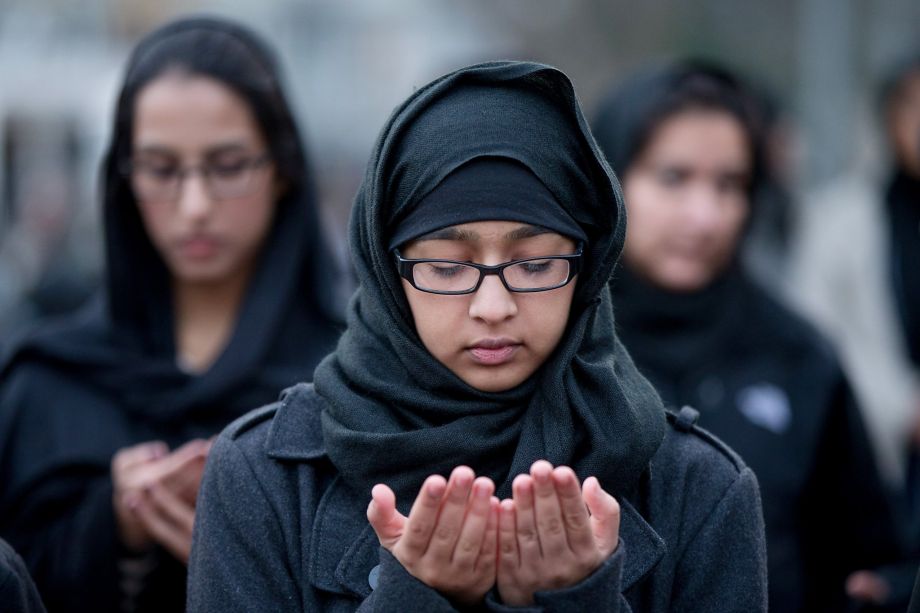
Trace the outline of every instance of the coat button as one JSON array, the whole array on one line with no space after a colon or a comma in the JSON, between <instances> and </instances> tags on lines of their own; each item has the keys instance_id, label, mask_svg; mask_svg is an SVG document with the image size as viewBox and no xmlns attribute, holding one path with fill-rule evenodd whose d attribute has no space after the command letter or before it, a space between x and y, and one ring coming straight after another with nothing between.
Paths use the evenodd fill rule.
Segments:
<instances>
[{"instance_id":1,"label":"coat button","mask_svg":"<svg viewBox=\"0 0 920 613\"><path fill-rule=\"evenodd\" d=\"M380 571L380 565L378 564L371 569L368 576L368 583L372 590L376 589L378 584Z\"/></svg>"}]
</instances>

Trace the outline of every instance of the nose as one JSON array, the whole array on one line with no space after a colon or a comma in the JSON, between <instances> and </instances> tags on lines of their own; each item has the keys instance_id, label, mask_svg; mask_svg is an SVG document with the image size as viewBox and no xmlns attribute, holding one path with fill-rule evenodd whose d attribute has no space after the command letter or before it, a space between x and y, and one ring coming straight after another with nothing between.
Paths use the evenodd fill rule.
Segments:
<instances>
[{"instance_id":1,"label":"nose","mask_svg":"<svg viewBox=\"0 0 920 613\"><path fill-rule=\"evenodd\" d=\"M724 196L720 194L717 187L707 183L693 186L690 190L685 205L685 215L684 220L688 227L702 234L708 234L719 228L722 223L726 210Z\"/></svg>"},{"instance_id":2,"label":"nose","mask_svg":"<svg viewBox=\"0 0 920 613\"><path fill-rule=\"evenodd\" d=\"M199 172L192 172L185 176L180 188L180 192L178 200L178 214L194 223L202 221L209 216L213 207L213 201L208 191L203 178Z\"/></svg>"},{"instance_id":3,"label":"nose","mask_svg":"<svg viewBox=\"0 0 920 613\"><path fill-rule=\"evenodd\" d=\"M484 278L480 286L473 295L469 308L469 316L473 319L477 319L488 324L500 323L516 315L518 311L514 294L506 289L497 275L489 275Z\"/></svg>"}]
</instances>

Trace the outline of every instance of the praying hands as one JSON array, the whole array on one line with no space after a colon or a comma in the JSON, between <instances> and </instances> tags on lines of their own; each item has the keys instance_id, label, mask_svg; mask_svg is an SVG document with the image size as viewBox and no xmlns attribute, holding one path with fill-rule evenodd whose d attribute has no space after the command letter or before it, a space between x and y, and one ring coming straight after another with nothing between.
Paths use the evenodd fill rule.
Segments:
<instances>
[{"instance_id":1,"label":"praying hands","mask_svg":"<svg viewBox=\"0 0 920 613\"><path fill-rule=\"evenodd\" d=\"M592 573L617 549L620 514L618 502L602 489L596 478L590 477L581 485L573 470L564 466L555 468L547 461L534 462L529 473L516 476L512 486L513 498L500 501L493 496L494 486L490 478L477 477L469 467L457 467L447 481L435 474L426 480L407 518L397 511L393 492L385 485L374 486L367 516L381 543L413 576L458 603L471 604L481 601L492 587L496 585L503 604L521 606L533 603L535 592L564 588L577 584Z\"/></svg>"}]
</instances>

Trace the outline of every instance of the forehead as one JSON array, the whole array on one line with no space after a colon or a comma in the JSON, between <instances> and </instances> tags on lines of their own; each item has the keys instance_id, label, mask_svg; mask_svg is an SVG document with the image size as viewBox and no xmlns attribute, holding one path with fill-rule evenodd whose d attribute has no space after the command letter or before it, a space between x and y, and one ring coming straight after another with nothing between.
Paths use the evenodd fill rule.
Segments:
<instances>
[{"instance_id":1,"label":"forehead","mask_svg":"<svg viewBox=\"0 0 920 613\"><path fill-rule=\"evenodd\" d=\"M219 81L208 77L172 72L156 78L141 89L135 101L132 135L135 149L150 147L174 150L178 153L195 152L230 144L261 146L263 142L255 117L245 100L230 88Z\"/></svg>"},{"instance_id":2,"label":"forehead","mask_svg":"<svg viewBox=\"0 0 920 613\"><path fill-rule=\"evenodd\" d=\"M715 162L737 166L748 166L751 162L750 141L743 125L737 118L725 111L700 109L684 111L670 116L661 122L652 133L644 152L648 156L679 158L684 162L696 164L711 163Z\"/></svg>"}]
</instances>

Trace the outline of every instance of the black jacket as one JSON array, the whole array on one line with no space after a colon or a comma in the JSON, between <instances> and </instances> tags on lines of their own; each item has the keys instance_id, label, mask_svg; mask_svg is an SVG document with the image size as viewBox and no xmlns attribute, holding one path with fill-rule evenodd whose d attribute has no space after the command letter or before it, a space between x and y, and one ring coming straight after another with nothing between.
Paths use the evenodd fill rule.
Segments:
<instances>
[{"instance_id":1,"label":"black jacket","mask_svg":"<svg viewBox=\"0 0 920 613\"><path fill-rule=\"evenodd\" d=\"M371 493L350 490L331 464L322 444L320 417L324 402L308 384L287 390L281 402L253 412L228 427L212 448L201 490L189 574L189 612L264 611L457 611L445 597L410 576L390 554L381 549L365 514ZM634 497L622 501L621 543L616 553L591 576L575 587L536 595L538 606L523 611L749 612L763 611L765 590L763 529L755 477L736 455L710 435L694 426L692 410L677 418L672 415L664 439ZM506 610L490 593L486 607L495 611Z\"/></svg>"},{"instance_id":2,"label":"black jacket","mask_svg":"<svg viewBox=\"0 0 920 613\"><path fill-rule=\"evenodd\" d=\"M831 349L815 330L759 289L739 271L732 271L708 289L693 295L677 295L655 289L623 269L616 274L614 297L619 332L640 370L653 382L667 404L677 407L690 404L701 411L700 424L736 450L759 478L766 527L771 610L784 613L846 610L843 581L849 572L897 558L898 539L865 429L845 377Z\"/></svg>"},{"instance_id":3,"label":"black jacket","mask_svg":"<svg viewBox=\"0 0 920 613\"><path fill-rule=\"evenodd\" d=\"M4 613L44 613L45 609L35 586L30 577L23 561L5 541L0 540L0 605Z\"/></svg>"}]
</instances>

